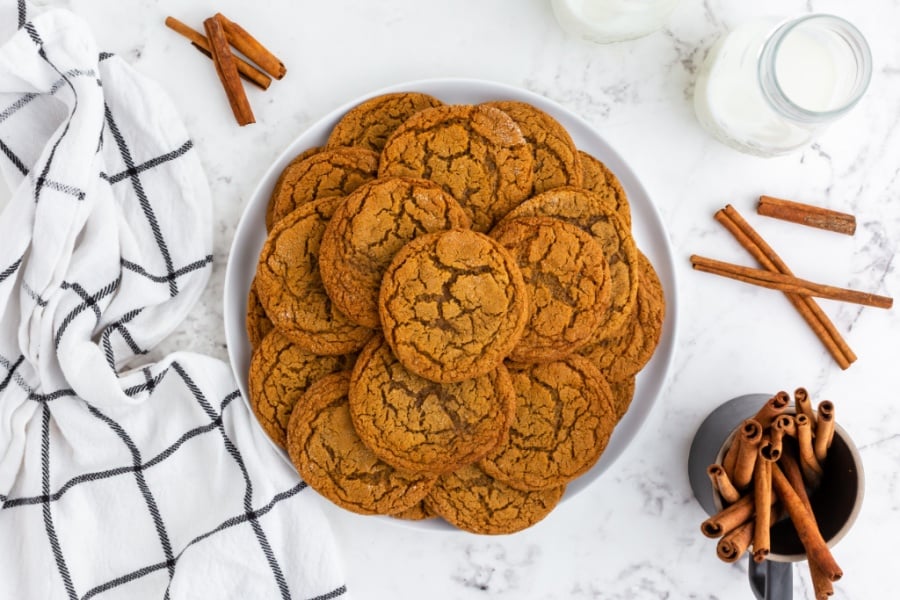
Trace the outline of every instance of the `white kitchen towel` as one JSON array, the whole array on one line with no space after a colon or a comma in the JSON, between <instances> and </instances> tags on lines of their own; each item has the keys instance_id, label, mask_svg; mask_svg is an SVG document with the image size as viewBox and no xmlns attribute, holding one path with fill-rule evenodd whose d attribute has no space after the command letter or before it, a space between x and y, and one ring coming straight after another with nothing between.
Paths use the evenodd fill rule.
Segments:
<instances>
[{"instance_id":1,"label":"white kitchen towel","mask_svg":"<svg viewBox=\"0 0 900 600\"><path fill-rule=\"evenodd\" d=\"M115 56L98 52L87 24L66 10L53 9L38 13L22 0L0 0L0 166L14 193L0 220L0 599L253 598L329 599L347 596L330 531L310 490L275 452L243 403L227 364L188 352L150 363L146 352L177 327L200 294L212 269L212 220L209 190L195 149L165 93Z\"/></svg>"}]
</instances>

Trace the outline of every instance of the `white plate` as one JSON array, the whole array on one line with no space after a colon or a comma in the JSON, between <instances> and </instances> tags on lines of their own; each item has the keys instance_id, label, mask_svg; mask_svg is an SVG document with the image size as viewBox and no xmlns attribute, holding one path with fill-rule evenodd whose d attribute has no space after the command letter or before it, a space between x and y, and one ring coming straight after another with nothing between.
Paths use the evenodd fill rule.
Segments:
<instances>
[{"instance_id":1,"label":"white plate","mask_svg":"<svg viewBox=\"0 0 900 600\"><path fill-rule=\"evenodd\" d=\"M659 214L637 176L625 162L586 121L545 97L517 88L493 82L467 79L431 79L400 84L359 97L336 109L313 125L292 142L268 170L251 195L236 231L226 270L224 304L225 334L230 361L245 402L247 397L247 376L251 353L245 327L246 304L249 289L256 270L258 256L266 237L264 217L271 192L280 173L295 155L310 147L324 144L332 128L345 112L366 99L384 93L400 91L416 91L430 94L447 103L477 103L494 100L509 99L528 102L552 115L567 129L578 147L602 160L618 177L627 193L631 205L633 234L637 244L655 266L663 286L667 303L666 315L660 343L652 359L638 376L634 398L628 412L618 425L602 457L591 470L570 484L563 499L573 496L595 481L622 453L641 427L661 391L673 358L677 316L677 299L675 273L669 241ZM390 521L427 529L444 529L447 525L437 520L407 522L392 518Z\"/></svg>"}]
</instances>

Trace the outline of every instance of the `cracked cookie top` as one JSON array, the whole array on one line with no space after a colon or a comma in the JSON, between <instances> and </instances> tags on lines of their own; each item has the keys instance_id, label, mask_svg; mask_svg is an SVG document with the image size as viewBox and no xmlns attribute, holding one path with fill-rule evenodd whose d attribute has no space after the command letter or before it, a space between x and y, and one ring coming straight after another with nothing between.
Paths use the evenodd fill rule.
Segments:
<instances>
[{"instance_id":1,"label":"cracked cookie top","mask_svg":"<svg viewBox=\"0 0 900 600\"><path fill-rule=\"evenodd\" d=\"M511 252L522 273L529 292L530 315L521 341L510 353L510 360L524 362L544 362L558 359L574 352L588 341L605 318L610 304L609 272L602 248L592 236L574 225L549 217L524 217L502 221L490 235Z\"/></svg>"},{"instance_id":2,"label":"cracked cookie top","mask_svg":"<svg viewBox=\"0 0 900 600\"><path fill-rule=\"evenodd\" d=\"M292 342L275 330L265 337L252 356L248 376L248 392L251 408L265 431L278 447L285 448L287 425L294 406L312 383L330 373L351 369L355 356L328 356L312 354Z\"/></svg>"},{"instance_id":3,"label":"cracked cookie top","mask_svg":"<svg viewBox=\"0 0 900 600\"><path fill-rule=\"evenodd\" d=\"M630 229L631 225L631 216L630 205L625 191L616 175L610 170L598 159L583 151L579 151L583 172L583 178L582 187L598 194L605 198L605 202L615 211L625 225Z\"/></svg>"},{"instance_id":4,"label":"cracked cookie top","mask_svg":"<svg viewBox=\"0 0 900 600\"><path fill-rule=\"evenodd\" d=\"M630 232L604 198L588 190L572 187L561 187L542 193L522 203L507 215L506 219L511 219L532 216L546 216L562 220L577 226L589 233L600 243L609 267L611 290L611 306L606 318L590 339L594 342L617 333L626 325L635 307L638 282L637 250Z\"/></svg>"},{"instance_id":5,"label":"cracked cookie top","mask_svg":"<svg viewBox=\"0 0 900 600\"><path fill-rule=\"evenodd\" d=\"M275 192L281 189L285 184L286 177L296 175L296 166L310 157L321 152L324 148L316 146L308 148L293 158L287 166L280 173L266 207L265 220L266 230L270 231L274 223L274 210L278 196Z\"/></svg>"},{"instance_id":6,"label":"cracked cookie top","mask_svg":"<svg viewBox=\"0 0 900 600\"><path fill-rule=\"evenodd\" d=\"M505 440L514 412L515 394L506 368L502 365L485 375L456 383L435 383L412 373L397 360L384 340L379 336L370 341L361 353L353 369L349 397L351 414L355 428L361 438L382 460L398 468L437 475L451 471L480 459Z\"/></svg>"},{"instance_id":7,"label":"cracked cookie top","mask_svg":"<svg viewBox=\"0 0 900 600\"><path fill-rule=\"evenodd\" d=\"M379 296L379 311L385 337L394 353L407 369L432 381L447 383L478 377L495 369L520 340L528 317L527 289L519 269L506 249L487 236L470 230L457 229L420 236L402 248L397 254L385 274Z\"/></svg>"},{"instance_id":8,"label":"cracked cookie top","mask_svg":"<svg viewBox=\"0 0 900 600\"><path fill-rule=\"evenodd\" d=\"M632 376L621 381L615 382L610 381L609 384L614 396L614 405L616 413L616 419L620 421L626 413L634 397L636 386L636 378Z\"/></svg>"},{"instance_id":9,"label":"cracked cookie top","mask_svg":"<svg viewBox=\"0 0 900 600\"><path fill-rule=\"evenodd\" d=\"M573 355L561 361L512 367L510 373L516 393L516 415L511 427L508 441L480 462L480 466L490 475L517 489L540 490L564 485L589 470L598 460L606 446L616 423L613 393L599 370L584 357Z\"/></svg>"},{"instance_id":10,"label":"cracked cookie top","mask_svg":"<svg viewBox=\"0 0 900 600\"><path fill-rule=\"evenodd\" d=\"M276 328L292 341L313 353L334 355L351 353L360 349L371 336L371 330L351 322L334 307L323 286L318 267L318 253L322 235L328 221L344 198L330 197L305 204L277 223L269 235L261 251L257 271L257 293L266 313Z\"/></svg>"},{"instance_id":11,"label":"cracked cookie top","mask_svg":"<svg viewBox=\"0 0 900 600\"><path fill-rule=\"evenodd\" d=\"M510 116L519 126L532 151L534 180L531 194L537 194L547 190L566 185L577 186L582 185L582 164L577 148L567 130L557 121L547 113L527 103L516 101L496 101L482 104L502 110Z\"/></svg>"},{"instance_id":12,"label":"cracked cookie top","mask_svg":"<svg viewBox=\"0 0 900 600\"><path fill-rule=\"evenodd\" d=\"M632 377L642 369L651 358L660 340L665 312L665 301L662 285L653 266L644 254L638 250L639 282L636 308L627 324L620 333L589 345L579 351L601 369L610 381L620 381Z\"/></svg>"},{"instance_id":13,"label":"cracked cookie top","mask_svg":"<svg viewBox=\"0 0 900 600\"><path fill-rule=\"evenodd\" d=\"M376 177L378 168L378 154L369 150L361 148L337 147L316 152L305 158L303 154L285 168L274 186L270 202L271 210L267 212L267 227L270 231L274 224L300 206L321 198L343 196Z\"/></svg>"},{"instance_id":14,"label":"cracked cookie top","mask_svg":"<svg viewBox=\"0 0 900 600\"><path fill-rule=\"evenodd\" d=\"M473 464L441 476L425 500L426 507L460 529L479 534L506 534L513 533L534 525L550 513L562 497L565 486L538 491L523 491L510 487L488 475L478 465Z\"/></svg>"},{"instance_id":15,"label":"cracked cookie top","mask_svg":"<svg viewBox=\"0 0 900 600\"><path fill-rule=\"evenodd\" d=\"M531 193L533 178L533 159L531 149L515 121L501 110L489 106L453 105L427 109L415 114L398 127L388 140L381 154L379 177L394 176L419 177L435 181L456 199L471 218L473 229L482 232L488 231L500 218Z\"/></svg>"},{"instance_id":16,"label":"cracked cookie top","mask_svg":"<svg viewBox=\"0 0 900 600\"><path fill-rule=\"evenodd\" d=\"M435 183L423 179L403 178L376 179L362 186L347 196L345 202L338 207L324 232L320 252L320 268L323 282L330 297L341 312L354 322L370 328L379 328L378 293L384 273L397 251L418 235L455 228L467 228L471 222L456 200Z\"/></svg>"},{"instance_id":17,"label":"cracked cookie top","mask_svg":"<svg viewBox=\"0 0 900 600\"><path fill-rule=\"evenodd\" d=\"M256 349L269 332L273 329L273 324L266 314L256 290L256 279L254 275L248 295L245 325L251 349Z\"/></svg>"},{"instance_id":18,"label":"cracked cookie top","mask_svg":"<svg viewBox=\"0 0 900 600\"><path fill-rule=\"evenodd\" d=\"M315 382L297 404L290 419L288 434L288 452L292 462L305 481L315 490L339 506L361 514L391 514L407 510L421 501L432 487L435 481L433 477L396 470L376 457L357 436L352 426L348 403L349 373L344 372L329 375Z\"/></svg>"},{"instance_id":19,"label":"cracked cookie top","mask_svg":"<svg viewBox=\"0 0 900 600\"><path fill-rule=\"evenodd\" d=\"M348 146L360 147L380 153L392 132L411 116L421 110L444 105L441 101L427 94L415 92L400 92L380 95L363 102L350 110L340 119L333 129L325 147Z\"/></svg>"}]
</instances>

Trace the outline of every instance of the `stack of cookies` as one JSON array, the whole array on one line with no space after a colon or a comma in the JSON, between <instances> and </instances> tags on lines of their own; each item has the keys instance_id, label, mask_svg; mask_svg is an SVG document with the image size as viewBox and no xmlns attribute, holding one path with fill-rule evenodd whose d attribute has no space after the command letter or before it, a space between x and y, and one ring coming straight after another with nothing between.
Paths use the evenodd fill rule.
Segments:
<instances>
[{"instance_id":1,"label":"stack of cookies","mask_svg":"<svg viewBox=\"0 0 900 600\"><path fill-rule=\"evenodd\" d=\"M285 168L274 188L266 216L268 234L249 295L247 329L254 350L249 373L250 404L265 431L287 453L306 483L336 504L361 514L385 514L413 520L440 516L457 527L477 533L512 533L536 523L555 507L568 483L594 466L632 398L636 373L648 362L659 340L665 308L662 286L651 263L634 245L627 196L616 178L600 161L577 149L567 131L551 117L528 103L501 101L475 105L449 105L422 93L398 93L375 97L350 110L335 126L325 146L304 151Z\"/></svg>"}]
</instances>

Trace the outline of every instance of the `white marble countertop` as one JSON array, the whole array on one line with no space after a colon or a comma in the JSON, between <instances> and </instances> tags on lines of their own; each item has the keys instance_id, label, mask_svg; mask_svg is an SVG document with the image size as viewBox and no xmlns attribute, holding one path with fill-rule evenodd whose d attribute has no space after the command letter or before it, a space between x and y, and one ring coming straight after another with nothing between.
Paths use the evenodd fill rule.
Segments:
<instances>
[{"instance_id":1,"label":"white marble countertop","mask_svg":"<svg viewBox=\"0 0 900 600\"><path fill-rule=\"evenodd\" d=\"M895 395L900 387L900 317L896 310L861 309L826 301L821 303L860 358L848 371L840 371L782 295L692 272L687 257L694 252L750 265L750 260L711 216L728 202L745 213L799 275L819 281L896 296L900 288L893 260L900 237L900 40L893 26L900 21L900 1L884 0L850 3L834 0L765 0L753 3L683 0L664 30L635 41L603 46L572 39L557 26L547 0L332 0L328 2L266 0L253 4L232 0L180 2L173 0L75 0L41 3L68 6L91 23L101 49L117 53L168 90L192 134L210 180L216 209L215 271L208 290L180 331L157 350L190 349L226 358L222 319L223 276L232 236L248 196L269 164L307 126L340 104L375 89L409 80L448 76L496 80L546 95L588 120L638 173L663 217L675 255L679 284L680 328L674 365L654 410L630 447L601 479L529 531L506 537L480 537L458 532L427 532L326 507L342 549L349 587L359 599L480 598L727 599L752 597L746 586L746 562L728 567L715 557L714 544L699 534L703 513L689 489L685 466L691 437L706 414L732 396L806 386L816 399L833 399L839 419L860 447L866 473L866 497L856 526L834 551L846 574L836 586L835 598L887 598L900 530L900 418ZM694 74L715 38L753 15L793 15L828 11L853 21L869 39L876 63L870 90L858 106L810 147L784 158L762 159L743 155L715 142L697 125L691 102ZM289 75L266 91L248 90L258 123L237 128L211 65L162 23L168 14L196 26L217 10L240 22L284 59ZM857 214L859 229L852 238L751 216L761 192L829 206ZM804 568L794 587L796 598L813 598Z\"/></svg>"}]
</instances>

